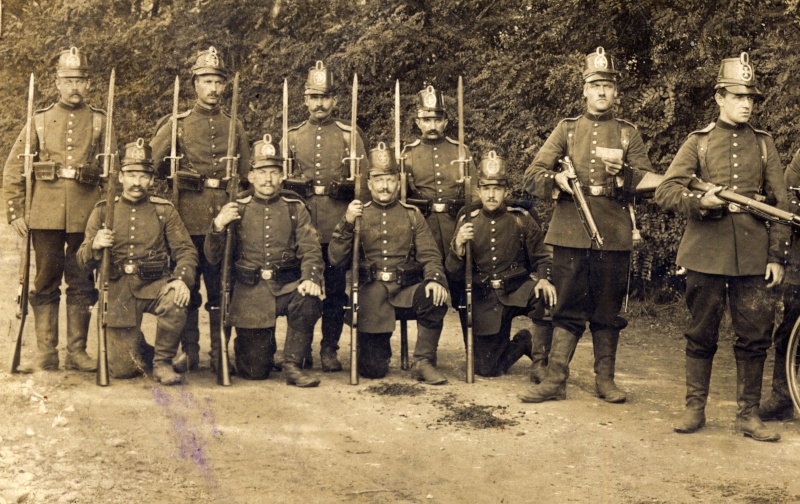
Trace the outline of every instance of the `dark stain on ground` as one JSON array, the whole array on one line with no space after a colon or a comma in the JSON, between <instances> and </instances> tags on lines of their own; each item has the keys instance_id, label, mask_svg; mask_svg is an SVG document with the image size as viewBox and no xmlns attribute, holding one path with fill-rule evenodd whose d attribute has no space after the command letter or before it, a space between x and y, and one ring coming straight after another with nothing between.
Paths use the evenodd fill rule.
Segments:
<instances>
[{"instance_id":1,"label":"dark stain on ground","mask_svg":"<svg viewBox=\"0 0 800 504\"><path fill-rule=\"evenodd\" d=\"M433 401L434 404L442 408L446 411L445 415L436 422L450 424L457 423L475 429L479 429L496 428L503 429L508 426L513 426L519 423L514 420L499 418L493 414L496 412L501 413L506 413L507 407L503 406L478 405L473 403L465 404L461 404L457 403L455 395L451 394L447 394L443 399Z\"/></svg>"},{"instance_id":2,"label":"dark stain on ground","mask_svg":"<svg viewBox=\"0 0 800 504\"><path fill-rule=\"evenodd\" d=\"M412 385L396 383L383 383L366 388L366 391L376 395L389 396L416 396L425 393L425 388L418 385Z\"/></svg>"}]
</instances>

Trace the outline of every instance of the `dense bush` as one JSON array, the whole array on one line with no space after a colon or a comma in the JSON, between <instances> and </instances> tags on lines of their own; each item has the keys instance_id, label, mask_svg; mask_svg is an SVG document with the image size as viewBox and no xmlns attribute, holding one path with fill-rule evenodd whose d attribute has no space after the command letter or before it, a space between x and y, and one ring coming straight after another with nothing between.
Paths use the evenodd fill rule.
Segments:
<instances>
[{"instance_id":1,"label":"dense bush","mask_svg":"<svg viewBox=\"0 0 800 504\"><path fill-rule=\"evenodd\" d=\"M241 73L241 115L253 140L268 132L279 137L282 80L290 79L290 122L303 120L302 89L307 69L320 59L333 68L339 82L341 115L349 118L350 80L357 71L360 83L358 121L373 143L392 139L393 82L400 78L403 96L403 138L415 138L412 117L415 93L429 82L445 90L455 110L454 91L459 74L465 79L467 141L477 155L494 149L508 157L515 183L559 119L582 111L580 68L583 55L601 44L620 61L624 71L618 115L638 123L657 171L664 171L687 134L715 119L712 90L720 59L749 51L765 98L757 111L756 125L772 132L785 163L799 145L795 118L800 108L800 86L796 86L796 55L800 49L796 0L676 0L670 3L653 0L290 0L130 0L5 0L0 77L5 83L6 99L0 105L0 148L7 152L21 125L28 74L35 73L39 107L55 100L53 62L59 50L76 44L90 54L95 77L90 103L104 107L107 77L113 66L117 73L116 125L122 142L152 135L155 121L170 110L171 88L175 75L181 75L183 107L189 107L193 99L189 71L195 54L213 44L220 50L228 67ZM675 275L674 259L684 219L662 212L649 201L636 208L645 241L638 251L631 285L638 296L668 296L681 282ZM545 222L549 216L549 201L536 205Z\"/></svg>"}]
</instances>

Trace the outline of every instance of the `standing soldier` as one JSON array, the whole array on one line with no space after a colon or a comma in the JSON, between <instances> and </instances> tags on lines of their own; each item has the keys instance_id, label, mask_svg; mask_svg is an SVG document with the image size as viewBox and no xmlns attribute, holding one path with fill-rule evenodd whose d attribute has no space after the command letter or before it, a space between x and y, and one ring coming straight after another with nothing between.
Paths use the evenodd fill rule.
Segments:
<instances>
[{"instance_id":1,"label":"standing soldier","mask_svg":"<svg viewBox=\"0 0 800 504\"><path fill-rule=\"evenodd\" d=\"M221 56L213 46L198 55L192 69L192 80L197 99L194 108L178 115L177 140L178 155L182 156L179 175L180 198L178 210L199 253L199 265L197 269L197 278L193 283L192 296L182 340L183 354L176 361L176 371L197 370L199 363L199 309L202 303L200 291L200 275L205 283L207 299L205 307L209 314L209 330L211 346L211 367L214 372L219 354L220 307L221 285L220 266L210 264L203 253L203 242L212 221L228 201L227 191L239 191L227 186L225 159L230 126L230 114L222 109L221 102L228 75ZM150 143L158 173L163 176L169 174L169 157L171 142L170 115L159 120L156 134ZM236 141L239 158L238 169L241 179L245 179L250 164L248 139L242 123L237 121Z\"/></svg>"},{"instance_id":2,"label":"standing soldier","mask_svg":"<svg viewBox=\"0 0 800 504\"><path fill-rule=\"evenodd\" d=\"M774 201L779 208L788 210L787 193L779 157L770 134L754 129L749 123L753 111L754 97L761 94L755 84L755 74L747 53L742 52L739 58L723 59L718 75L714 97L719 109L718 121L690 135L676 155L655 194L656 202L664 209L682 213L689 219L678 252L676 264L687 269L686 284L686 300L692 319L686 333L686 408L683 416L673 429L680 433L691 433L703 427L713 359L717 349L719 328L727 299L730 306L732 325L736 339L733 345L737 368L737 400L736 431L760 441L777 441L781 437L761 422L758 415L764 363L771 340L774 317L775 297L769 289L780 284L784 275L783 264L788 254L789 229L781 224L764 225L764 221L734 205L728 205L716 195L725 186L738 193ZM717 186L705 192L688 189L694 176Z\"/></svg>"},{"instance_id":3,"label":"standing soldier","mask_svg":"<svg viewBox=\"0 0 800 504\"><path fill-rule=\"evenodd\" d=\"M87 220L94 205L100 198L99 177L102 169L95 156L103 151L106 112L87 105L84 98L91 88L87 56L75 47L61 52L58 58L56 84L61 100L35 113L33 119L35 134L32 139L31 152L38 152L33 168L35 180L28 226L25 222L25 180L22 172L23 162L19 155L24 152L25 132L21 134L14 145L6 163L3 176L3 191L7 206L8 221L19 236L24 236L30 230L35 256L36 273L30 299L34 317L40 368L44 370L58 370L58 314L61 295L60 288L63 276L67 286L67 353L65 368L89 372L96 370L96 361L85 353L92 306L98 298L91 273L79 269L75 255L83 240ZM116 139L112 139L112 152L116 152Z\"/></svg>"},{"instance_id":4,"label":"standing soldier","mask_svg":"<svg viewBox=\"0 0 800 504\"><path fill-rule=\"evenodd\" d=\"M153 378L167 386L180 383L181 377L172 370L172 361L177 351L185 321L198 259L197 252L177 212L169 201L148 195L148 190L153 183L154 172L150 149L141 137L136 142L125 145L119 176L123 195L116 197L113 229L104 229L107 202L103 200L97 204L87 223L85 239L78 252L78 263L85 269L97 268L105 248L111 248L107 323L109 373L116 378L128 378L138 375L148 364L141 352L143 344L140 328L144 312L157 316L157 325L153 363ZM174 268L170 268L170 261L174 262Z\"/></svg>"},{"instance_id":5,"label":"standing soldier","mask_svg":"<svg viewBox=\"0 0 800 504\"><path fill-rule=\"evenodd\" d=\"M333 267L328 256L328 247L334 227L340 221L353 197L352 190L343 190L343 182L350 174L343 160L350 156L349 150L351 129L349 124L334 118L333 112L338 102L332 71L319 60L314 67L310 68L304 94L304 102L309 112L309 119L289 129L288 138L280 141L288 141L290 156L294 158L294 177L306 182L310 187L308 193L302 194L309 209L313 225L318 231L326 266L324 274L325 296L323 303L320 352L323 372L342 371L342 366L337 357L338 345L344 322L344 307L347 302L346 287L346 269ZM357 141L357 156L366 157L366 139L359 129ZM310 344L309 351L303 366L311 366ZM368 166L364 164L362 169L366 170Z\"/></svg>"},{"instance_id":6,"label":"standing soldier","mask_svg":"<svg viewBox=\"0 0 800 504\"><path fill-rule=\"evenodd\" d=\"M358 329L359 354L357 368L360 375L369 378L379 378L387 375L391 354L390 340L398 313L412 315L417 321L418 330L412 371L417 379L433 385L445 384L448 379L435 367L439 340L447 307L447 286L441 256L426 222L417 208L398 201L399 169L390 151L382 143L370 152L370 165L368 185L373 200L365 204L357 200L351 202L344 217L334 230L330 244L330 260L334 266L343 266L351 263L353 253L363 253L363 268L375 274L372 279L360 273ZM361 252L353 251L355 222L357 217L362 217L361 234Z\"/></svg>"},{"instance_id":7,"label":"standing soldier","mask_svg":"<svg viewBox=\"0 0 800 504\"><path fill-rule=\"evenodd\" d=\"M253 188L253 195L225 205L214 221L205 243L205 253L212 264L221 263L225 249L225 227L233 222L235 235L233 252L235 285L229 315L230 326L236 327L235 351L238 376L248 379L267 379L273 367L276 347L275 324L277 316L287 316L287 332L285 340L283 370L287 383L301 387L315 387L320 381L305 374L300 367L313 335L314 326L321 315L321 300L324 265L317 233L302 201L279 196L283 179L283 159L277 153L279 148L266 134L264 139L255 143L252 157L254 163L247 177Z\"/></svg>"},{"instance_id":8,"label":"standing soldier","mask_svg":"<svg viewBox=\"0 0 800 504\"><path fill-rule=\"evenodd\" d=\"M465 266L465 243L472 239L474 291L477 295L473 306L475 372L482 376L498 376L503 374L523 355L531 355L532 336L528 330L521 330L509 341L512 320L519 315L530 316L534 321L534 332L549 331L549 325L543 322L545 308L556 304L556 290L550 281L551 265L551 248L544 243L544 233L528 212L520 208L506 206L507 184L505 161L492 150L480 163L479 193L483 208L471 211L471 223L465 223L463 215L459 220L456 232L445 263L449 274L463 278Z\"/></svg>"},{"instance_id":9,"label":"standing soldier","mask_svg":"<svg viewBox=\"0 0 800 504\"><path fill-rule=\"evenodd\" d=\"M613 59L600 47L585 58L583 95L586 100L586 112L581 116L561 121L539 151L524 177L525 190L541 199L552 197L554 188L560 191L545 241L553 247L553 279L559 299L552 312L554 330L546 375L541 383L519 397L526 403L566 398L566 381L569 375L569 363L588 320L593 339L597 395L609 402L618 403L626 401L626 394L618 389L614 381L616 353L620 330L627 324L619 315L625 294L627 273L633 242L628 198L646 171L653 171L642 138L632 123L614 118L613 109L617 94L617 72ZM584 231L581 217L572 199L569 179L576 176L567 171L552 171L564 155L571 158L603 241L601 246ZM534 347L547 346L545 342L534 341Z\"/></svg>"}]
</instances>

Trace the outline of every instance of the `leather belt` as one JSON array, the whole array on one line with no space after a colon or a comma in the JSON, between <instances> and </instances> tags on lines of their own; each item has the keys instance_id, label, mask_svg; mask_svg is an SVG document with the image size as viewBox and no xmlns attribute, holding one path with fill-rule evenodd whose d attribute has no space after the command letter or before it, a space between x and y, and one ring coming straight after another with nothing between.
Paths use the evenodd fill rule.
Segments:
<instances>
[{"instance_id":1,"label":"leather belt","mask_svg":"<svg viewBox=\"0 0 800 504\"><path fill-rule=\"evenodd\" d=\"M437 213L444 213L449 211L449 204L447 203L433 203L431 206L431 211Z\"/></svg>"},{"instance_id":2,"label":"leather belt","mask_svg":"<svg viewBox=\"0 0 800 504\"><path fill-rule=\"evenodd\" d=\"M322 196L323 195L328 195L329 193L329 187L327 186L315 185L314 188L314 194Z\"/></svg>"},{"instance_id":3,"label":"leather belt","mask_svg":"<svg viewBox=\"0 0 800 504\"><path fill-rule=\"evenodd\" d=\"M274 277L274 273L273 269L261 269L260 271L260 275L261 279L266 280L270 280Z\"/></svg>"},{"instance_id":4,"label":"leather belt","mask_svg":"<svg viewBox=\"0 0 800 504\"><path fill-rule=\"evenodd\" d=\"M206 177L203 183L205 188L210 188L217 189L224 188L224 181L225 180L221 179Z\"/></svg>"},{"instance_id":5,"label":"leather belt","mask_svg":"<svg viewBox=\"0 0 800 504\"><path fill-rule=\"evenodd\" d=\"M124 265L123 270L124 273L129 275L138 273L138 266L135 264L128 263Z\"/></svg>"},{"instance_id":6,"label":"leather belt","mask_svg":"<svg viewBox=\"0 0 800 504\"><path fill-rule=\"evenodd\" d=\"M609 187L605 186L596 186L590 185L588 186L584 186L588 194L592 196L612 196L612 191Z\"/></svg>"},{"instance_id":7,"label":"leather belt","mask_svg":"<svg viewBox=\"0 0 800 504\"><path fill-rule=\"evenodd\" d=\"M393 282L397 280L397 276L396 272L392 271L380 271L376 273L376 279L380 281L387 282Z\"/></svg>"}]
</instances>

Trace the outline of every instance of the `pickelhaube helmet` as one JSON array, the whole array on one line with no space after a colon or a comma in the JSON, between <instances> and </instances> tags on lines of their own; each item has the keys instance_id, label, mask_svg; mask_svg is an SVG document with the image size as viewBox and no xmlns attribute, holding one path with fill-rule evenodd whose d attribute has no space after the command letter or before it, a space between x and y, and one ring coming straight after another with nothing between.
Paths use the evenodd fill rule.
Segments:
<instances>
[{"instance_id":1,"label":"pickelhaube helmet","mask_svg":"<svg viewBox=\"0 0 800 504\"><path fill-rule=\"evenodd\" d=\"M60 52L58 59L57 66L57 77L87 78L89 74L88 60L85 54L74 46Z\"/></svg>"},{"instance_id":2,"label":"pickelhaube helmet","mask_svg":"<svg viewBox=\"0 0 800 504\"><path fill-rule=\"evenodd\" d=\"M443 94L435 89L431 84L418 93L417 118L444 117L446 112Z\"/></svg>"},{"instance_id":3,"label":"pickelhaube helmet","mask_svg":"<svg viewBox=\"0 0 800 504\"><path fill-rule=\"evenodd\" d=\"M261 168L272 167L283 169L283 159L280 154L280 147L272 139L271 135L265 134L262 139L255 142L253 146L252 161L252 168L255 169Z\"/></svg>"},{"instance_id":4,"label":"pickelhaube helmet","mask_svg":"<svg viewBox=\"0 0 800 504\"><path fill-rule=\"evenodd\" d=\"M611 55L606 53L603 47L597 47L596 51L585 56L584 64L583 77L584 81L588 83L600 80L606 80L616 82L619 71L616 69L614 60Z\"/></svg>"},{"instance_id":5,"label":"pickelhaube helmet","mask_svg":"<svg viewBox=\"0 0 800 504\"><path fill-rule=\"evenodd\" d=\"M317 61L314 67L310 67L305 87L304 95L327 95L335 92L334 85L333 75L330 69L324 65L323 61Z\"/></svg>"},{"instance_id":6,"label":"pickelhaube helmet","mask_svg":"<svg viewBox=\"0 0 800 504\"><path fill-rule=\"evenodd\" d=\"M506 164L504 159L496 154L495 150L491 150L480 162L479 167L479 186L494 185L507 185Z\"/></svg>"},{"instance_id":7,"label":"pickelhaube helmet","mask_svg":"<svg viewBox=\"0 0 800 504\"><path fill-rule=\"evenodd\" d=\"M150 173L154 172L151 147L146 144L143 138L138 138L136 141L126 144L123 149L123 154L121 162L121 171L141 171Z\"/></svg>"},{"instance_id":8,"label":"pickelhaube helmet","mask_svg":"<svg viewBox=\"0 0 800 504\"><path fill-rule=\"evenodd\" d=\"M742 52L738 58L729 58L723 59L719 71L716 84L715 89L725 88L730 92L736 94L752 94L761 95L761 92L757 89L755 81L755 73L753 65L749 62L749 56L747 52Z\"/></svg>"},{"instance_id":9,"label":"pickelhaube helmet","mask_svg":"<svg viewBox=\"0 0 800 504\"><path fill-rule=\"evenodd\" d=\"M399 168L394 157L394 153L388 148L384 142L379 142L377 147L370 150L368 158L370 163L369 174L370 176L399 174Z\"/></svg>"},{"instance_id":10,"label":"pickelhaube helmet","mask_svg":"<svg viewBox=\"0 0 800 504\"><path fill-rule=\"evenodd\" d=\"M191 69L193 76L206 75L212 74L221 76L227 79L227 73L222 59L216 48L214 46L210 46L208 50L200 52L197 56L194 64Z\"/></svg>"}]
</instances>

